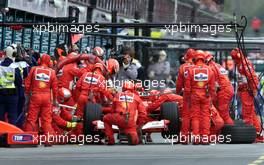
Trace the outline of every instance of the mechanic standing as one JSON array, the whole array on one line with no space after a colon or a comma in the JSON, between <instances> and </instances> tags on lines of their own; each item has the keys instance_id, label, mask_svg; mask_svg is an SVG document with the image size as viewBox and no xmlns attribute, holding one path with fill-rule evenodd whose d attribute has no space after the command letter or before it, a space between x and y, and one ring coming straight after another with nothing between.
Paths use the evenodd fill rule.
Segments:
<instances>
[{"instance_id":1,"label":"mechanic standing","mask_svg":"<svg viewBox=\"0 0 264 165\"><path fill-rule=\"evenodd\" d=\"M72 93L72 91L74 87L74 78L77 77L81 77L85 70L81 69L79 69L77 63L71 63L64 66L63 67L59 72L58 75L59 83L59 87L63 87L69 89ZM71 58L78 55L77 53L73 52L69 54L68 54L66 58Z\"/></svg>"},{"instance_id":2,"label":"mechanic standing","mask_svg":"<svg viewBox=\"0 0 264 165\"><path fill-rule=\"evenodd\" d=\"M194 140L193 139L193 144L209 144L208 138L210 133L210 107L212 106L211 99L215 97L215 80L213 72L210 67L205 64L205 53L200 50L196 52L194 59L194 63L195 65L189 68L188 71L185 83L184 94L184 99L189 100L188 104L190 109L191 118L191 122L192 132Z\"/></svg>"},{"instance_id":3,"label":"mechanic standing","mask_svg":"<svg viewBox=\"0 0 264 165\"><path fill-rule=\"evenodd\" d=\"M214 63L213 56L210 52L205 52L206 54L206 59L207 65L211 68L214 73L215 77L217 91L217 95L215 99L214 97L213 100L215 106L219 112L220 115L223 119L225 123L226 124L233 125L234 123L230 116L229 111L229 106L232 100L232 98L234 94L234 90L230 80L229 80L228 76L228 72L220 65L215 62Z\"/></svg>"},{"instance_id":4,"label":"mechanic standing","mask_svg":"<svg viewBox=\"0 0 264 165\"><path fill-rule=\"evenodd\" d=\"M112 125L117 125L122 133L126 134L127 135L129 144L134 145L138 144L139 143L139 139L137 131L137 128L141 128L145 123L147 119L146 110L140 97L134 93L135 88L133 83L129 81L125 81L122 85L122 88L123 92L117 93L113 101L113 107L112 112L104 116L103 121L104 121L105 129L105 133L108 139L108 145L114 145L115 143L114 136L114 132L112 128Z\"/></svg>"},{"instance_id":5,"label":"mechanic standing","mask_svg":"<svg viewBox=\"0 0 264 165\"><path fill-rule=\"evenodd\" d=\"M195 52L195 50L194 50L190 48L190 50L189 48L184 56L185 63L183 64L179 67L178 76L176 84L176 94L181 95L183 94L185 81L187 74L187 70L191 67L193 66L192 60L194 56ZM186 137L189 135L190 131L190 110L188 109L189 101L186 97L183 97L183 106L182 115L181 134L184 135ZM188 143L187 141L186 143Z\"/></svg>"},{"instance_id":6,"label":"mechanic standing","mask_svg":"<svg viewBox=\"0 0 264 165\"><path fill-rule=\"evenodd\" d=\"M231 51L231 56L237 66L239 74L238 83L238 96L239 96L242 103L242 116L245 123L249 125L253 125L256 129L257 133L256 142L264 142L264 138L261 134L262 131L261 124L255 112L254 105L254 96L256 96L258 91L257 87L259 83L258 78L254 70L252 63L246 58L242 52L242 51L237 48Z\"/></svg>"},{"instance_id":7,"label":"mechanic standing","mask_svg":"<svg viewBox=\"0 0 264 165\"><path fill-rule=\"evenodd\" d=\"M25 86L26 100L29 100L29 105L28 114L24 126L24 131L39 131L37 125L39 117L41 121L41 125L44 135L53 134L54 132L51 125L52 117L52 101L53 105L57 105L57 80L56 76L55 71L48 67L50 62L50 56L46 54L43 54L40 61L40 66L33 67L30 71L29 75L25 80ZM45 145L49 146L50 144L46 141ZM46 138L47 140L47 135Z\"/></svg>"},{"instance_id":8,"label":"mechanic standing","mask_svg":"<svg viewBox=\"0 0 264 165\"><path fill-rule=\"evenodd\" d=\"M15 44L11 44L13 45L7 47L5 51L6 51L6 56L0 65L0 119L1 121L5 121L5 115L7 112L8 122L14 125L16 124L17 116L18 96L18 89L22 88L22 77L19 68L15 68L11 66L14 62L16 55L17 51L16 46Z\"/></svg>"}]
</instances>

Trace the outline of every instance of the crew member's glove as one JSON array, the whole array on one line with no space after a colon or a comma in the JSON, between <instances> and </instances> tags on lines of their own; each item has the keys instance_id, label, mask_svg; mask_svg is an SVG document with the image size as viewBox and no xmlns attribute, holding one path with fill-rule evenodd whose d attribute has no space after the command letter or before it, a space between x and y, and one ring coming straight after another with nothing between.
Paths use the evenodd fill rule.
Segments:
<instances>
[{"instance_id":1,"label":"crew member's glove","mask_svg":"<svg viewBox=\"0 0 264 165\"><path fill-rule=\"evenodd\" d=\"M77 126L77 122L67 122L67 123L66 127L69 128L75 128Z\"/></svg>"},{"instance_id":2,"label":"crew member's glove","mask_svg":"<svg viewBox=\"0 0 264 165\"><path fill-rule=\"evenodd\" d=\"M83 120L79 117L74 115L72 118L72 122L81 122Z\"/></svg>"}]
</instances>

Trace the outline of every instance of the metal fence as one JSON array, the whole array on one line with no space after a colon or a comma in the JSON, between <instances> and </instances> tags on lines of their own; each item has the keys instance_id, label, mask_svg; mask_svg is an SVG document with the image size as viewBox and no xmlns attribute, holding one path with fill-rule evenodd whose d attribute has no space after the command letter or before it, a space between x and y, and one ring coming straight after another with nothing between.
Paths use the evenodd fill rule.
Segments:
<instances>
[{"instance_id":1,"label":"metal fence","mask_svg":"<svg viewBox=\"0 0 264 165\"><path fill-rule=\"evenodd\" d=\"M26 48L32 48L36 51L42 53L47 53L53 56L56 46L63 43L67 43L68 37L67 33L57 33L41 32L43 33L36 32L31 28L24 28L20 30L13 30L9 27L0 27L0 45L2 50L13 43L22 44ZM35 15L25 12L15 10L6 15L0 14L0 22L26 22L39 23L52 22L53 20L52 18ZM84 51L88 47L101 46L105 45L110 42L107 38L99 36L89 36L85 36L76 44L80 47L80 51Z\"/></svg>"}]
</instances>

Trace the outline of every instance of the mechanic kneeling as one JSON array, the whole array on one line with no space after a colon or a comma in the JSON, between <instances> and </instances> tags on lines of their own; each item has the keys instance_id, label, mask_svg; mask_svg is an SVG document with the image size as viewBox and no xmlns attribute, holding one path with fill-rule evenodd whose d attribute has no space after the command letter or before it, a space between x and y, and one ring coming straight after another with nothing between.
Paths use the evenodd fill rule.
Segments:
<instances>
[{"instance_id":1,"label":"mechanic kneeling","mask_svg":"<svg viewBox=\"0 0 264 165\"><path fill-rule=\"evenodd\" d=\"M112 128L112 125L117 125L122 133L126 134L128 138L128 143L132 145L135 145L139 143L139 139L137 131L137 128L141 128L146 122L147 117L146 112L146 110L143 104L143 102L138 95L134 94L134 85L133 83L129 81L125 81L123 84L123 92L117 93L113 101L113 106L112 113L105 115L103 119L105 128L105 133L108 139L108 145L115 145L114 132Z\"/></svg>"}]
</instances>

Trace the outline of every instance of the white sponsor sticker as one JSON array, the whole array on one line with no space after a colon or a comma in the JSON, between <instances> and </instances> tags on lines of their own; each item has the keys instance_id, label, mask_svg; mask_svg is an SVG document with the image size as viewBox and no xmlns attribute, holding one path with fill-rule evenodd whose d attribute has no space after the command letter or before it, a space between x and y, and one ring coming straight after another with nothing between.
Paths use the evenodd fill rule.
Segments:
<instances>
[{"instance_id":1,"label":"white sponsor sticker","mask_svg":"<svg viewBox=\"0 0 264 165\"><path fill-rule=\"evenodd\" d=\"M41 81L48 82L50 81L51 73L51 71L47 69L39 68L37 68L36 71L35 80Z\"/></svg>"},{"instance_id":2,"label":"white sponsor sticker","mask_svg":"<svg viewBox=\"0 0 264 165\"><path fill-rule=\"evenodd\" d=\"M119 97L119 101L124 102L133 102L134 100L134 95L132 96L122 95Z\"/></svg>"},{"instance_id":3,"label":"white sponsor sticker","mask_svg":"<svg viewBox=\"0 0 264 165\"><path fill-rule=\"evenodd\" d=\"M197 69L199 68L195 69L194 70L194 81L208 81L208 76L209 78L208 73L208 69L206 68L199 69L201 68Z\"/></svg>"},{"instance_id":4,"label":"white sponsor sticker","mask_svg":"<svg viewBox=\"0 0 264 165\"><path fill-rule=\"evenodd\" d=\"M88 83L89 84L98 84L98 79L94 77L87 76L86 78L85 76L84 82Z\"/></svg>"}]
</instances>

